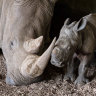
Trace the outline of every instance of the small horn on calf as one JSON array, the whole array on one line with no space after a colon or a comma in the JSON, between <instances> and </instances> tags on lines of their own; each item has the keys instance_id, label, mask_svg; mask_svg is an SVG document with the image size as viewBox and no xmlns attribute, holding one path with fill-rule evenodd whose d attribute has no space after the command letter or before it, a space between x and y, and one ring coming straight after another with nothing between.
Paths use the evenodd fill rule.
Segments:
<instances>
[{"instance_id":1,"label":"small horn on calf","mask_svg":"<svg viewBox=\"0 0 96 96\"><path fill-rule=\"evenodd\" d=\"M32 39L25 41L23 46L26 51L29 52L34 53L38 53L38 52L40 48L43 43L43 36L41 36L35 39Z\"/></svg>"},{"instance_id":2,"label":"small horn on calf","mask_svg":"<svg viewBox=\"0 0 96 96\"><path fill-rule=\"evenodd\" d=\"M54 39L49 47L41 56L33 55L27 56L23 62L20 68L20 71L22 75L26 77L30 77L30 75L32 79L33 78L39 76L43 73L44 70L47 65L50 58L50 56L55 45L56 39L55 37Z\"/></svg>"}]
</instances>

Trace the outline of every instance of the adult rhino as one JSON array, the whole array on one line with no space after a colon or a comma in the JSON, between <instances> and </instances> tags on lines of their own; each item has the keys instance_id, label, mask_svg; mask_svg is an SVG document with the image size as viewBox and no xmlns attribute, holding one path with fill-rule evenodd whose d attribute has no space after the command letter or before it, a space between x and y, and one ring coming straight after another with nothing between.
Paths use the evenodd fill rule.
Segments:
<instances>
[{"instance_id":1,"label":"adult rhino","mask_svg":"<svg viewBox=\"0 0 96 96\"><path fill-rule=\"evenodd\" d=\"M16 85L26 85L31 83L34 82L35 79L42 74L47 64L50 57L50 55L55 43L55 38L49 47L45 52L41 50L45 48L44 47L43 45L47 44L49 40L49 31L50 27L51 19L53 15L54 6L57 0L0 0L1 15L0 28L0 46L2 49L4 56L6 60L7 70L6 82L7 84Z\"/></svg>"}]
</instances>

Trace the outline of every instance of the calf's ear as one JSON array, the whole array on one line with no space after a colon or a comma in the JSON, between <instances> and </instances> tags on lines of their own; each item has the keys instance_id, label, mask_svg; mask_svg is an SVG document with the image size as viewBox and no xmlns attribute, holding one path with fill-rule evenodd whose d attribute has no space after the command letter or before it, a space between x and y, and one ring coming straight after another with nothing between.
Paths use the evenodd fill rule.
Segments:
<instances>
[{"instance_id":1,"label":"calf's ear","mask_svg":"<svg viewBox=\"0 0 96 96\"><path fill-rule=\"evenodd\" d=\"M83 18L79 20L73 28L74 33L75 32L78 32L84 29L85 28L87 24L87 20Z\"/></svg>"},{"instance_id":2,"label":"calf's ear","mask_svg":"<svg viewBox=\"0 0 96 96\"><path fill-rule=\"evenodd\" d=\"M70 18L67 18L64 23L64 25L65 27L69 25L70 23Z\"/></svg>"},{"instance_id":3,"label":"calf's ear","mask_svg":"<svg viewBox=\"0 0 96 96\"><path fill-rule=\"evenodd\" d=\"M43 36L41 36L35 39L32 39L25 41L23 46L26 51L30 53L38 53L40 49L40 48L43 44Z\"/></svg>"}]
</instances>

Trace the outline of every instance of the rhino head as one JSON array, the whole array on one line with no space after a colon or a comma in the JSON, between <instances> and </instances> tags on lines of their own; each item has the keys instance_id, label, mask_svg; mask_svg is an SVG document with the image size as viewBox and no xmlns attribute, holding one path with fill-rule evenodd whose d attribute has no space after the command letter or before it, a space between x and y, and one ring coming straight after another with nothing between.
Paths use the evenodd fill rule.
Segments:
<instances>
[{"instance_id":1,"label":"rhino head","mask_svg":"<svg viewBox=\"0 0 96 96\"><path fill-rule=\"evenodd\" d=\"M42 43L43 37L41 37L43 36L39 37L36 39L32 40L32 39L25 42L24 42L23 46L18 45L17 49L15 44L14 46L14 42L12 45L13 46L16 48L12 48L11 51L7 49L10 53L11 52L9 55L7 51L7 54L5 53L6 51L3 52L6 59L7 69L7 73L6 82L7 84L16 85L21 85L25 84L25 85L35 82L34 79L42 75L43 72L48 63L48 61L49 61L52 50L54 47L56 39L55 38L49 47L41 56L36 54L36 52L40 50L42 46L40 48L39 45L40 47L40 43L42 45Z\"/></svg>"},{"instance_id":2,"label":"rhino head","mask_svg":"<svg viewBox=\"0 0 96 96\"><path fill-rule=\"evenodd\" d=\"M86 20L82 18L82 19L77 22L75 21L70 24L70 20L68 19L66 19L66 20L63 27L62 28L60 32L60 34L58 40L56 42L55 47L52 52L51 57L51 63L56 66L58 67L62 67L66 65L68 61L69 62L70 62L74 53L78 47L79 45L80 47L82 43L81 40L82 40L81 31L85 28L86 24Z\"/></svg>"},{"instance_id":3,"label":"rhino head","mask_svg":"<svg viewBox=\"0 0 96 96\"><path fill-rule=\"evenodd\" d=\"M48 37L50 26L51 20L53 13L55 2L58 0L12 0L8 1L4 0L2 11L1 16L2 21L1 23L2 27L1 27L3 32L4 31L2 35L3 38L2 43L2 49L4 56L6 60L7 70L6 82L7 84L16 85L21 85L25 84L26 85L31 83L34 82L37 77L41 76L44 70L47 65L53 48L55 44L55 38L53 41L46 51L44 52L45 48L46 49L44 45L45 45L49 42L46 40L50 39ZM6 9L4 9L5 7L6 5Z\"/></svg>"}]
</instances>

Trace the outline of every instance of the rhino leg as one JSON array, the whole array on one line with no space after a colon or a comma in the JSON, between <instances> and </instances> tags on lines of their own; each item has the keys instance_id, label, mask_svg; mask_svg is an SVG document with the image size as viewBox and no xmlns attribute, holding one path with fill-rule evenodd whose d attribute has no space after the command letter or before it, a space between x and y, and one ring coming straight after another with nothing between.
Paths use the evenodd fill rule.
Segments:
<instances>
[{"instance_id":1,"label":"rhino leg","mask_svg":"<svg viewBox=\"0 0 96 96\"><path fill-rule=\"evenodd\" d=\"M77 57L76 59L76 54L74 54L72 59L71 63L68 63L67 68L67 72L65 73L64 80L71 80L72 82L75 81L75 77L76 77L74 73L75 69L76 69L77 63L78 63L80 62L76 61Z\"/></svg>"},{"instance_id":2,"label":"rhino leg","mask_svg":"<svg viewBox=\"0 0 96 96\"><path fill-rule=\"evenodd\" d=\"M77 78L74 83L77 85L82 85L89 82L89 80L85 77L85 73L87 70L86 69L86 65L89 64L93 55L83 55L85 56L80 56L80 62L81 60L78 71L79 76Z\"/></svg>"}]
</instances>

